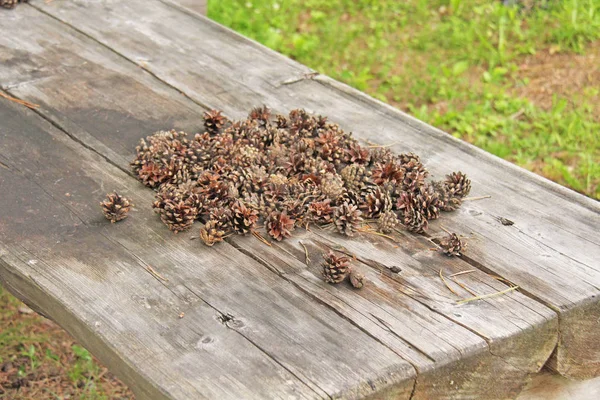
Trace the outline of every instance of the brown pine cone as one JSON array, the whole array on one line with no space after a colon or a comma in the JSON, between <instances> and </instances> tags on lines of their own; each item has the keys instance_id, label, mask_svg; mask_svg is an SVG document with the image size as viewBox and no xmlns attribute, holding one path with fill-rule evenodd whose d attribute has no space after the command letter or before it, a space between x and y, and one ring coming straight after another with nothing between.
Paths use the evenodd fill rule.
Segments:
<instances>
[{"instance_id":1,"label":"brown pine cone","mask_svg":"<svg viewBox=\"0 0 600 400\"><path fill-rule=\"evenodd\" d=\"M342 179L337 174L329 173L322 178L321 187L322 194L333 201L339 197L344 193L344 183Z\"/></svg>"},{"instance_id":2,"label":"brown pine cone","mask_svg":"<svg viewBox=\"0 0 600 400\"><path fill-rule=\"evenodd\" d=\"M448 256L461 256L461 251L466 247L456 233L450 233L440 241L440 246L444 254Z\"/></svg>"},{"instance_id":3,"label":"brown pine cone","mask_svg":"<svg viewBox=\"0 0 600 400\"><path fill-rule=\"evenodd\" d=\"M211 133L211 134L215 134L219 132L227 121L227 117L223 116L221 111L217 110L212 110L204 113L204 125L207 131Z\"/></svg>"},{"instance_id":4,"label":"brown pine cone","mask_svg":"<svg viewBox=\"0 0 600 400\"><path fill-rule=\"evenodd\" d=\"M353 191L359 193L365 189L370 180L371 173L363 166L358 164L353 164L345 167L341 170L340 175L343 181L346 188Z\"/></svg>"},{"instance_id":5,"label":"brown pine cone","mask_svg":"<svg viewBox=\"0 0 600 400\"><path fill-rule=\"evenodd\" d=\"M454 191L449 188L444 182L436 181L432 183L434 191L438 194L439 198L439 209L446 212L455 211L463 203L460 197L456 195Z\"/></svg>"},{"instance_id":6,"label":"brown pine cone","mask_svg":"<svg viewBox=\"0 0 600 400\"><path fill-rule=\"evenodd\" d=\"M288 216L285 212L273 211L275 212L271 212L266 220L266 225L267 233L273 238L278 241L291 236L291 231L293 231L295 227L295 221Z\"/></svg>"},{"instance_id":7,"label":"brown pine cone","mask_svg":"<svg viewBox=\"0 0 600 400\"><path fill-rule=\"evenodd\" d=\"M160 215L161 219L169 228L169 229L175 233L189 229L192 225L198 214L198 209L183 201L170 201L165 201L164 207L161 210Z\"/></svg>"},{"instance_id":8,"label":"brown pine cone","mask_svg":"<svg viewBox=\"0 0 600 400\"><path fill-rule=\"evenodd\" d=\"M378 223L378 227L380 232L386 234L393 232L395 228L399 226L400 222L395 212L391 211L386 211L379 216Z\"/></svg>"},{"instance_id":9,"label":"brown pine cone","mask_svg":"<svg viewBox=\"0 0 600 400\"><path fill-rule=\"evenodd\" d=\"M308 210L310 215L310 219L314 222L318 224L326 224L331 222L332 220L333 209L330 204L331 200L327 198L326 200L313 202L309 205Z\"/></svg>"},{"instance_id":10,"label":"brown pine cone","mask_svg":"<svg viewBox=\"0 0 600 400\"><path fill-rule=\"evenodd\" d=\"M377 187L368 191L365 197L365 203L360 207L364 215L368 218L378 218L380 214L385 212L391 210L392 206L392 201L390 196L379 187Z\"/></svg>"},{"instance_id":11,"label":"brown pine cone","mask_svg":"<svg viewBox=\"0 0 600 400\"><path fill-rule=\"evenodd\" d=\"M209 219L206 223L200 230L200 237L203 242L208 246L213 246L215 243L223 241L223 237L225 236L226 232L219 221L214 219Z\"/></svg>"},{"instance_id":12,"label":"brown pine cone","mask_svg":"<svg viewBox=\"0 0 600 400\"><path fill-rule=\"evenodd\" d=\"M405 172L401 165L394 161L390 161L384 164L377 163L373 168L372 173L372 179L374 183L378 185L382 185L387 182L393 182L399 184L403 182Z\"/></svg>"},{"instance_id":13,"label":"brown pine cone","mask_svg":"<svg viewBox=\"0 0 600 400\"><path fill-rule=\"evenodd\" d=\"M248 116L248 119L258 121L260 124L265 125L268 123L271 115L271 113L270 109L266 106L262 106L260 107L256 107L252 109Z\"/></svg>"},{"instance_id":14,"label":"brown pine cone","mask_svg":"<svg viewBox=\"0 0 600 400\"><path fill-rule=\"evenodd\" d=\"M349 268L350 259L345 256L337 256L330 250L329 253L323 255L325 261L323 265L323 275L326 282L334 284L342 282L346 278Z\"/></svg>"},{"instance_id":15,"label":"brown pine cone","mask_svg":"<svg viewBox=\"0 0 600 400\"><path fill-rule=\"evenodd\" d=\"M252 230L255 226L258 220L259 216L257 211L251 208L246 206L242 201L237 200L231 207L231 212L232 218L231 218L233 230L238 234L246 234Z\"/></svg>"},{"instance_id":16,"label":"brown pine cone","mask_svg":"<svg viewBox=\"0 0 600 400\"><path fill-rule=\"evenodd\" d=\"M125 219L132 205L128 199L114 192L107 195L106 199L100 203L105 217L113 223Z\"/></svg>"},{"instance_id":17,"label":"brown pine cone","mask_svg":"<svg viewBox=\"0 0 600 400\"><path fill-rule=\"evenodd\" d=\"M15 7L17 3L25 3L29 1L27 0L0 0L0 7L11 9Z\"/></svg>"},{"instance_id":18,"label":"brown pine cone","mask_svg":"<svg viewBox=\"0 0 600 400\"><path fill-rule=\"evenodd\" d=\"M467 196L471 189L471 182L466 175L459 171L460 172L454 172L446 176L445 184L448 191L453 193L456 196L461 198Z\"/></svg>"},{"instance_id":19,"label":"brown pine cone","mask_svg":"<svg viewBox=\"0 0 600 400\"><path fill-rule=\"evenodd\" d=\"M411 206L404 210L403 218L403 222L407 230L417 233L423 233L427 228L428 222L424 215L421 211L416 208Z\"/></svg>"},{"instance_id":20,"label":"brown pine cone","mask_svg":"<svg viewBox=\"0 0 600 400\"><path fill-rule=\"evenodd\" d=\"M361 224L363 220L361 216L361 212L356 205L352 205L345 202L339 206L334 209L333 218L336 228L338 232L348 236L353 236L355 231L359 229Z\"/></svg>"}]
</instances>

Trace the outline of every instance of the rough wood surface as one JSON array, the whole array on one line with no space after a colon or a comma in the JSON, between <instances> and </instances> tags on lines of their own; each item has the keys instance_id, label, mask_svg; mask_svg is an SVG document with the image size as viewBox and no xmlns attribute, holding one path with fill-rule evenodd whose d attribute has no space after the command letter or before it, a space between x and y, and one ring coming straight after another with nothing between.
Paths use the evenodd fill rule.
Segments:
<instances>
[{"instance_id":1,"label":"rough wood surface","mask_svg":"<svg viewBox=\"0 0 600 400\"><path fill-rule=\"evenodd\" d=\"M477 233L469 261L444 259L428 249L434 245L424 237L405 236L397 245L372 236L343 242L346 249L356 255L372 284L361 292L322 284L318 263L306 267L300 240L309 248L315 261L326 246L335 246L341 239L326 232L307 232L272 249L251 238L236 238L228 246L207 250L181 236L171 237L147 208L137 212L144 216L102 230L140 263L128 273L130 282L136 272L151 278L143 267L147 263L169 278L174 293L197 298L224 313L232 313L244 325L226 324L267 355L265 360L248 355L250 365L261 364L264 375L273 374L278 389L269 396L323 397L333 395L387 397L442 398L511 398L520 390L528 373L538 371L552 351L557 339L557 316L546 307L518 292L500 298L459 306L436 274L441 267L448 274L476 267L480 270L460 280L479 295L507 288L486 272L506 268L505 278L535 282L536 276L527 276L518 265L506 265L505 257L523 264L521 250L514 255L503 245L525 240L518 232L496 244L493 232L499 229L484 203L465 203L464 227L452 219L447 227L459 226L463 234ZM75 178L80 208L72 209L79 218L99 218L92 205L99 200L89 192L108 190L106 182L119 182L118 187L136 196L137 205L150 204L151 192L138 186L124 174L137 140L156 130L174 126L194 133L201 123L202 104L223 108L232 116L241 116L250 107L264 102L278 110L302 106L328 114L348 128L359 127L363 137L375 138L366 127L373 114L390 142L395 128L435 171L447 171L451 150L472 153L498 178L494 160L432 132L433 150L415 138L410 126L416 123L355 93L330 88L333 82L296 81L307 69L196 16L153 1L120 3L115 9L85 2L56 0L49 7L34 1L33 5L71 24L124 55L126 59L29 6L0 16L0 25L11 29L11 37L0 37L0 84L13 95L43 105L37 112L75 139L67 147L103 163L88 150L92 150L120 169L96 167L85 175L97 186L85 194L77 171L67 175ZM161 375L131 354L101 335L90 335L92 314L106 312L99 306L91 310L72 309L74 304L86 304L75 297L63 296L58 283L39 288L22 277L35 276L37 269L15 269L19 263L5 249L3 278L24 298L45 299L34 306L51 315L98 353L112 347L103 360L140 391L147 379L157 391L178 398L202 388L208 397L230 397L253 389L257 398L264 394L264 387L251 388L248 375L235 373L236 387L221 395L216 387L203 388L205 377L193 368L181 380L195 380L185 392L172 391ZM326 345L303 335L304 328L292 329L297 336L280 327L276 334L266 327L304 324L311 330L313 317L334 331L345 329L344 338L359 355L373 351L377 355L370 365L341 349L340 358L326 360L335 366L319 365L335 343ZM568 297L556 279L545 286L546 297L536 297L560 313L562 331L573 330L581 320L593 322L594 308L581 308L581 302L566 303ZM78 171L76 164L61 163L53 172L40 171L39 159L30 169L32 182L57 198L75 191L53 183L53 177L39 178L59 170ZM153 288L121 286L109 279L117 297L148 290L145 298L161 298ZM192 352L198 339L175 331L167 339ZM223 272L218 257L239 260L245 267L231 277ZM136 331L130 334L154 350L151 333L163 333L151 327L140 340ZM525 262L528 267L548 268L535 251ZM78 7L90 14L88 27L77 22ZM205 52L206 57L190 68L192 50ZM584 273L571 286L585 296ZM346 378L337 373L346 366L359 369ZM581 344L580 335L572 335L563 345ZM286 372L297 380L291 389L284 384ZM87 257L78 271L97 268ZM259 303L258 297L270 299L256 311L246 308ZM164 353L161 358L164 366L179 359ZM197 313L194 323L202 324L210 312ZM281 317L296 308L294 324ZM564 260L552 264L554 268L574 268ZM68 140L65 134L51 128L51 136ZM135 14L144 16L142 23L126 21ZM87 282L76 281L73 287L84 292ZM401 265L401 274L388 273L392 265ZM121 313L118 324L127 326L127 312ZM502 211L502 197L498 197L494 212ZM158 249L148 249L148 242L158 239ZM13 166L16 162L17 149L10 151ZM47 262L52 272L61 262ZM300 347L320 350L307 355ZM37 154L52 150L52 146L38 149ZM114 315L102 316L115 325ZM485 183L481 172L476 186ZM270 368L269 360L283 369ZM568 350L568 358L580 350ZM364 349L363 340L374 350ZM414 369L419 374L414 386ZM52 301L59 303L46 311ZM397 373L389 379L390 368Z\"/></svg>"},{"instance_id":2,"label":"rough wood surface","mask_svg":"<svg viewBox=\"0 0 600 400\"><path fill-rule=\"evenodd\" d=\"M207 0L162 0L168 4L170 3L176 6L178 6L185 10L187 10L203 15L207 15Z\"/></svg>"},{"instance_id":3,"label":"rough wood surface","mask_svg":"<svg viewBox=\"0 0 600 400\"><path fill-rule=\"evenodd\" d=\"M358 247L351 249L368 262L364 265L374 286L358 293L322 284L318 263L307 270L302 262L279 251L275 252L251 238L234 240L233 244L242 251L259 259L269 268L383 343L407 360L419 371L419 379L414 398L451 397L504 398L514 396L523 384L528 373L537 371L548 357L556 342L556 318L553 312L517 293L500 301L481 302L477 307L456 306L455 299L438 278L438 268L444 268L448 274L471 267L459 260L451 261L430 250L432 243L423 238L405 236L399 249L389 248L384 241L370 240L370 248ZM92 42L64 29L59 23L49 21L48 17L33 13L27 17L33 24L21 33L24 37L49 40L52 51L31 52L28 56L28 62L48 70L48 79L32 82L26 76L10 75L10 70L4 71L12 81L10 91L26 97L34 96L43 105L39 112L78 139L105 155L126 171L136 139L164 126L160 123L176 123L168 118L173 115L188 129L200 121L202 109L175 92L160 88L163 84L107 51L96 52ZM506 288L503 284L478 271L466 280L465 284L483 294ZM318 261L324 239L332 244L335 238L326 239L319 235L306 233L301 239L316 252L313 258ZM389 268L393 263L402 265L405 269L401 278L381 275L381 269ZM85 72L61 72L61 64L66 62L85 66ZM301 255L297 241L296 250L282 249ZM383 258L375 254L386 248ZM122 128L123 121L127 121L126 131Z\"/></svg>"},{"instance_id":4,"label":"rough wood surface","mask_svg":"<svg viewBox=\"0 0 600 400\"><path fill-rule=\"evenodd\" d=\"M300 106L328 115L345 128L353 130L357 138L376 140L383 144L398 143L393 149L415 151L422 156L433 175L438 177L449 169L466 171L473 180L473 196L492 195L491 199L469 203L446 223L449 227L459 226L459 233L473 236L467 261L478 268L498 275L519 285L524 293L559 312L561 335L550 365L565 375L582 378L600 374L599 305L597 296L600 288L600 244L596 236L600 223L600 206L594 201L507 163L326 77L312 75L310 70L197 15L189 15L159 2L132 0L117 10L100 13L98 4L79 1L57 1L47 5L34 3L46 12L75 27L133 62L141 52L151 58L143 67L169 85L175 87L198 104L224 109L230 116L239 117L250 107L263 103L280 112ZM498 216L515 220L515 225L506 228L498 220ZM131 22L132 17L143 10L145 17L143 21ZM431 234L438 236L441 232L438 223L432 225ZM93 15L83 23L83 14ZM471 217L463 221L464 214Z\"/></svg>"},{"instance_id":5,"label":"rough wood surface","mask_svg":"<svg viewBox=\"0 0 600 400\"><path fill-rule=\"evenodd\" d=\"M148 206L153 194L128 176L50 125L32 112L2 100L0 106L2 122L0 180L3 192L3 216L0 234L2 266L0 276L10 290L63 325L110 366L114 366L143 398L158 398L160 392L174 398L309 398L335 396L354 398L393 388L400 398L407 398L413 389L413 367L389 349L331 310L313 301L302 291L227 244L214 252L185 235L174 236L164 228ZM111 225L98 211L97 203L106 190L117 190L139 205L131 217L122 223ZM163 276L165 280L154 277L149 268Z\"/></svg>"}]
</instances>

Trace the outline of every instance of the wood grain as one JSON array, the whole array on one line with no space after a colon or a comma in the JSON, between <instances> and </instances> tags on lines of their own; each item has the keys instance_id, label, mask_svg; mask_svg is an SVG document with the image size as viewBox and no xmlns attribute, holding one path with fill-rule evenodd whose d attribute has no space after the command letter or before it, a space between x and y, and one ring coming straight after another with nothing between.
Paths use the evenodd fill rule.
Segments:
<instances>
[{"instance_id":1,"label":"wood grain","mask_svg":"<svg viewBox=\"0 0 600 400\"><path fill-rule=\"evenodd\" d=\"M159 398L159 392L171 398L262 398L267 397L318 398L332 396L361 397L383 390L394 390L407 399L413 387L414 368L390 350L332 311L315 302L300 290L226 244L214 252L183 235L175 236L165 230L149 207L139 206L130 218L122 223L112 225L102 217L96 204L106 190L117 190L137 204L149 204L153 195L131 178L32 113L2 100L0 114L3 122L0 155L6 168L0 170L4 204L9 208L0 230L2 248L2 279L12 291L60 323L124 378L142 398ZM148 265L166 278L166 282L156 279L147 269ZM353 343L360 343L359 352ZM114 354L104 354L109 348Z\"/></svg>"},{"instance_id":2,"label":"wood grain","mask_svg":"<svg viewBox=\"0 0 600 400\"><path fill-rule=\"evenodd\" d=\"M600 348L597 297L600 286L600 245L596 235L600 222L600 207L598 203L494 157L327 77L307 75L309 69L198 16L184 14L161 3L133 0L116 12L94 12L97 5L73 1L39 6L45 11L82 31L130 60L142 51L157 57L143 67L164 82L180 90L198 104L220 108L233 117L240 117L250 107L263 102L278 111L302 107L325 114L361 139L373 138L375 129L378 142L385 144L401 142L392 147L395 151L414 151L421 155L434 177L439 178L448 170L464 170L473 180L473 196L492 195L490 200L469 203L461 212L447 217L444 225L462 227L459 233L486 232L485 236L475 236L471 241L469 262L485 271L499 275L519 285L524 293L559 312L562 334L552 364L560 372L571 377L585 377L600 372ZM515 226L506 228L497 221L498 216L515 220ZM137 23L130 23L131 16L143 10L146 19ZM432 224L431 234L439 236L442 232L438 224ZM84 13L94 16L82 24Z\"/></svg>"},{"instance_id":3,"label":"wood grain","mask_svg":"<svg viewBox=\"0 0 600 400\"><path fill-rule=\"evenodd\" d=\"M302 254L297 242L288 242L293 248L281 247L282 251L290 253L273 252L252 238L234 239L233 246L256 257L280 279L291 284L336 314L340 315L408 361L419 371L418 384L414 392L414 398L511 398L520 390L528 373L537 371L548 357L556 342L556 317L550 310L517 293L499 301L486 301L473 306L456 306L455 300L437 277L438 266L451 274L471 267L460 260L450 261L429 250L432 244L423 238L408 236L402 238L402 249L390 249L385 242L368 239L368 248L353 243L353 251L370 261L364 265L373 285L362 292L323 285L317 264L307 269L294 255ZM72 137L96 151L124 170L137 140L156 129L169 128L169 123L193 131L199 124L202 108L139 69L64 27L45 16L31 11L23 16L31 23L20 31L23 38L46 46L25 51L14 47L13 41L5 44L7 60L14 65L21 62L32 67L28 73L8 68L0 68L0 77L11 83L6 85L12 93L42 99L41 114L65 130ZM469 287L484 293L507 287L479 271L466 281ZM307 242L313 251L322 252L323 241L332 243L339 238L307 233L299 239ZM405 270L402 278L381 276L381 270L395 263L401 264ZM148 249L127 243L132 252L148 258ZM29 74L43 68L47 74L45 78L32 80ZM390 388L391 393L404 392L408 386L397 385ZM185 275L178 278L183 286L195 279ZM358 393L331 386L331 393ZM75 70L63 71L63 63L80 66ZM260 332L259 337L264 338L266 332Z\"/></svg>"}]
</instances>

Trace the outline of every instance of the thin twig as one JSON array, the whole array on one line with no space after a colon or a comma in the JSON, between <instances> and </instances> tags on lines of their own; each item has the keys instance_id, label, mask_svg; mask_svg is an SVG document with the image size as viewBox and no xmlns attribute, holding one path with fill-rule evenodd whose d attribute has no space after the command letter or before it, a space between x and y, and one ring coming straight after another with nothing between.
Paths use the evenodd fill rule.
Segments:
<instances>
[{"instance_id":1,"label":"thin twig","mask_svg":"<svg viewBox=\"0 0 600 400\"><path fill-rule=\"evenodd\" d=\"M486 199L493 197L490 195L484 195L486 196L471 197L467 197L462 199L462 201L472 201Z\"/></svg>"},{"instance_id":2,"label":"thin twig","mask_svg":"<svg viewBox=\"0 0 600 400\"><path fill-rule=\"evenodd\" d=\"M476 296L478 295L474 292L475 291L470 290L467 286L457 281L455 277L452 278L452 279L455 283L466 291L470 293L471 295Z\"/></svg>"},{"instance_id":3,"label":"thin twig","mask_svg":"<svg viewBox=\"0 0 600 400\"><path fill-rule=\"evenodd\" d=\"M461 275L478 271L479 270L474 269L469 270L463 271L449 275L449 277L453 277Z\"/></svg>"},{"instance_id":4,"label":"thin twig","mask_svg":"<svg viewBox=\"0 0 600 400\"><path fill-rule=\"evenodd\" d=\"M253 236L254 236L259 240L270 247L272 247L271 243L270 243L265 239L256 231L252 231Z\"/></svg>"},{"instance_id":5,"label":"thin twig","mask_svg":"<svg viewBox=\"0 0 600 400\"><path fill-rule=\"evenodd\" d=\"M159 274L158 272L153 269L150 265L146 265L146 270L152 274L152 275L158 279L163 281L168 282L168 279Z\"/></svg>"},{"instance_id":6,"label":"thin twig","mask_svg":"<svg viewBox=\"0 0 600 400\"><path fill-rule=\"evenodd\" d=\"M31 109L39 108L40 106L36 104L32 103L22 100L9 96L1 92L0 93L0 97L6 98L10 101L23 105Z\"/></svg>"},{"instance_id":7,"label":"thin twig","mask_svg":"<svg viewBox=\"0 0 600 400\"><path fill-rule=\"evenodd\" d=\"M450 234L452 234L452 232L451 232L444 227L442 226L439 227L447 233Z\"/></svg>"},{"instance_id":8,"label":"thin twig","mask_svg":"<svg viewBox=\"0 0 600 400\"><path fill-rule=\"evenodd\" d=\"M440 277L442 281L449 290L454 294L459 297L461 296L455 291L451 288L446 280L443 275L443 269L440 269L439 274Z\"/></svg>"},{"instance_id":9,"label":"thin twig","mask_svg":"<svg viewBox=\"0 0 600 400\"><path fill-rule=\"evenodd\" d=\"M471 298L466 299L457 301L457 304L464 304L472 301L494 297L508 293L515 290L519 288L519 286L513 286L503 291L502 291L486 295L478 296Z\"/></svg>"},{"instance_id":10,"label":"thin twig","mask_svg":"<svg viewBox=\"0 0 600 400\"><path fill-rule=\"evenodd\" d=\"M370 145L366 147L369 148L387 148L395 145L399 143L401 142L399 141L393 142L389 144L385 145L379 145L375 144L372 142L367 141Z\"/></svg>"},{"instance_id":11,"label":"thin twig","mask_svg":"<svg viewBox=\"0 0 600 400\"><path fill-rule=\"evenodd\" d=\"M396 239L390 236L376 231L364 229L357 229L358 232L373 234L379 236L387 238L391 240L396 243L400 243Z\"/></svg>"},{"instance_id":12,"label":"thin twig","mask_svg":"<svg viewBox=\"0 0 600 400\"><path fill-rule=\"evenodd\" d=\"M308 266L311 261L309 255L308 249L307 248L304 244L303 242L299 241L300 245L304 248L305 256L305 264Z\"/></svg>"}]
</instances>

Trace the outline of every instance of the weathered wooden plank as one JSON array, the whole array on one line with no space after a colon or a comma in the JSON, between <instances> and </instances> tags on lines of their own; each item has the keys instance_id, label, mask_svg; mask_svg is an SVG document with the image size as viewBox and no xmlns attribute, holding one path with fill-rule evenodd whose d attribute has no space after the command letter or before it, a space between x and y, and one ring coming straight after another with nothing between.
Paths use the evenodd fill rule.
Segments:
<instances>
[{"instance_id":1,"label":"weathered wooden plank","mask_svg":"<svg viewBox=\"0 0 600 400\"><path fill-rule=\"evenodd\" d=\"M597 328L598 321L598 300L600 247L595 234L600 223L599 208L597 203L489 155L328 78L304 79L308 69L201 18L202 24L159 3L131 1L117 13L93 13L95 4L78 5L78 1L40 5L43 10L74 26L132 60L140 50L158 57L144 65L146 69L200 103L222 108L231 115L238 116L249 107L263 102L279 111L296 107L305 107L328 115L345 128L354 130L357 137L368 139L376 126L378 139L386 143L401 141L394 149L412 150L422 155L433 174L438 177L449 169L463 169L473 178L474 194L492 195L492 200L469 204L470 219L463 221L466 235L494 222L495 217L502 216L515 219L514 235L499 233L484 240L472 240L471 251L482 258L471 258L473 264L503 276L519 285L526 293L560 312L562 333L555 359L555 367L566 375L583 377L600 372L600 345ZM513 251L520 263L507 263L500 257L494 260L489 251ZM137 24L128 22L143 6L146 19ZM82 24L82 14L92 12L94 18ZM535 247L525 249L520 243L534 242ZM458 216L450 216L448 226L458 222ZM548 274L564 279L547 282ZM434 223L431 232L439 233ZM506 229L496 222L498 230ZM506 178L509 174L511 179L508 185ZM553 291L546 291L549 284ZM169 23L176 18L177 24Z\"/></svg>"},{"instance_id":2,"label":"weathered wooden plank","mask_svg":"<svg viewBox=\"0 0 600 400\"><path fill-rule=\"evenodd\" d=\"M153 193L136 184L134 180L31 112L2 100L0 104L1 130L0 143L2 200L5 211L0 228L2 248L2 280L9 289L60 323L125 378L142 398L255 398L273 397L310 398L334 396L349 398L361 397L383 390L391 390L400 398L408 398L413 387L414 369L390 350L332 311L313 301L301 291L226 244L217 251L212 251L182 235L176 237L164 230L150 208L141 206L126 222L112 225L99 214L97 203L105 191L116 189L130 198L136 204L149 204ZM168 280L155 279L146 269L149 265Z\"/></svg>"},{"instance_id":3,"label":"weathered wooden plank","mask_svg":"<svg viewBox=\"0 0 600 400\"><path fill-rule=\"evenodd\" d=\"M503 398L516 394L528 372L537 371L552 349L556 336L554 314L517 294L518 301L466 308L464 320L455 321L453 299L442 295L446 290L427 264L433 260L425 242L415 237L406 237L405 250L414 246L420 247L420 254L415 257L399 257L401 263L413 263L419 267L408 269L415 278L405 290L415 287L420 290L431 291L429 303L422 301L423 294L412 293L416 299L402 292L403 286L392 280L380 278L378 273L370 272L377 291L366 290L359 293L323 285L317 266L305 273L299 270L299 261L275 254L267 265L274 270L288 264L292 269L281 271L285 278L355 323L410 361L421 373L415 398L451 397ZM104 154L126 169L126 163L119 161L130 157L136 138L128 137L134 133L140 137L165 125L151 126L158 121L172 122L167 117L173 109L178 108L177 119L190 127L199 119L201 109L189 112L195 105L187 105L184 99L170 103L176 96L154 88L158 82L132 68L127 73L113 57L96 54L92 44L72 34L66 34L60 29L54 30L45 16L27 15L32 24L22 34L31 40L43 37L61 57L41 51L27 52L27 62L49 70L47 79L31 82L10 70L0 70L0 76L8 76L11 91L27 97L32 96L43 105L41 113L67 129L69 133L103 153L103 146L113 152ZM266 255L270 251L252 239L235 240L236 247L249 249L248 253ZM470 286L477 289L503 286L480 273ZM59 65L66 61L79 65L83 64L91 70L76 74L63 72ZM468 267L458 259L454 264L440 258L437 262L449 271L454 272ZM115 133L123 118L141 123L128 125L127 138ZM94 102L81 98L92 89ZM125 93L131 104L121 98L118 93ZM130 142L129 150L122 144L124 139ZM496 313L496 318L484 318L489 313ZM522 330L528 331L524 335L513 337ZM492 343L492 353L488 348L486 340ZM513 323L521 317L523 325ZM146 122L146 116L151 114L154 118ZM435 311L440 306L444 312Z\"/></svg>"},{"instance_id":4,"label":"weathered wooden plank","mask_svg":"<svg viewBox=\"0 0 600 400\"><path fill-rule=\"evenodd\" d=\"M166 3L169 3L179 7L184 10L188 10L202 15L207 15L207 0L162 0Z\"/></svg>"}]
</instances>

